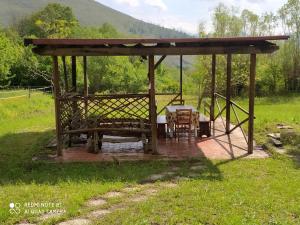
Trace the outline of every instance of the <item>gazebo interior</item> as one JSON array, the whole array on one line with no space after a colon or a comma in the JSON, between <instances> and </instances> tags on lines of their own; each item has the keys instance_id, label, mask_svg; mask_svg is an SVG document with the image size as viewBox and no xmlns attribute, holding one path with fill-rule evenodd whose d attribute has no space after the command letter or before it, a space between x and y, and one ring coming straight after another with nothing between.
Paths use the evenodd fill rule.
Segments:
<instances>
[{"instance_id":1,"label":"gazebo interior","mask_svg":"<svg viewBox=\"0 0 300 225\"><path fill-rule=\"evenodd\" d=\"M57 150L58 160L65 161L141 160L164 158L171 159L183 159L203 156L213 159L228 159L242 157L267 157L267 153L256 147L254 140L254 112L256 61L256 54L270 54L279 49L279 45L270 41L286 40L289 36L266 36L262 37L206 38L169 39L25 39L25 45L32 45L35 53L44 56L53 56L53 77L55 108ZM87 62L92 56L139 56L148 60L148 76L149 89L147 93L112 94L89 94ZM200 109L202 114L195 109L195 122L194 127L197 131L193 137L172 138L172 127L168 115L162 115L166 110L171 109L170 105L178 105L185 106L182 84L184 80L183 71L183 59L184 55L211 55L211 85L208 89L210 94L209 100L204 102ZM232 58L233 54L248 54L250 59L249 78L249 109L244 109L231 100L232 69ZM180 59L180 81L178 93L157 93L155 82L155 71L168 55L177 55ZM216 77L217 55L226 55L227 60L226 81L226 97L216 93ZM77 62L82 59L83 67L84 87L82 93L77 88ZM168 95L170 100L165 106L157 107L157 100L159 95ZM66 67L66 57L71 57L71 80ZM240 120L237 111L239 110L246 115L245 119ZM87 138L78 146L78 139L83 136ZM248 122L248 129L246 133L241 126ZM127 149L140 149L140 152L131 152ZM220 101L224 101L224 106L220 105ZM70 79L72 84L67 84Z\"/></svg>"}]
</instances>

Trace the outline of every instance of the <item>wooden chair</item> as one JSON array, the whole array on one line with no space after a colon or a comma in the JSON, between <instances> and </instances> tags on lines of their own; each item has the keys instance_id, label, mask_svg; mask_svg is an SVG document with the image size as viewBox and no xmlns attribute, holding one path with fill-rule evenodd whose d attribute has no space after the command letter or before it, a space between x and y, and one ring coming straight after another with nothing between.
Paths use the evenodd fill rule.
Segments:
<instances>
[{"instance_id":1,"label":"wooden chair","mask_svg":"<svg viewBox=\"0 0 300 225\"><path fill-rule=\"evenodd\" d=\"M180 105L185 105L185 100L184 100L176 99L178 100L174 100L172 103L173 106Z\"/></svg>"},{"instance_id":2,"label":"wooden chair","mask_svg":"<svg viewBox=\"0 0 300 225\"><path fill-rule=\"evenodd\" d=\"M175 130L175 134L179 141L179 133L188 133L189 137L190 137L192 125L192 109L177 109L176 112Z\"/></svg>"}]
</instances>

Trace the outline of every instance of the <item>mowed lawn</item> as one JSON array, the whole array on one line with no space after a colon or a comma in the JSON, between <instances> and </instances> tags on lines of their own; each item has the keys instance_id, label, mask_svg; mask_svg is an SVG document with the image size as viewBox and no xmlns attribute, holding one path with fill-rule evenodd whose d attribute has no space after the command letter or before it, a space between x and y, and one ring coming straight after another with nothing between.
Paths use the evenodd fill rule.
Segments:
<instances>
[{"instance_id":1,"label":"mowed lawn","mask_svg":"<svg viewBox=\"0 0 300 225\"><path fill-rule=\"evenodd\" d=\"M54 134L54 111L52 98L47 95L40 94L29 99L25 98L6 100L0 100L0 224L13 224L21 220L35 221L35 216L20 214L9 214L9 203L44 202L61 203L66 212L65 218L80 215L85 202L91 198L112 190L118 190L128 185L134 185L149 175L163 171L171 165L176 164L181 167L179 173L183 175L187 174L189 162L136 162L116 164L112 163L68 163L64 164L40 162L32 162L31 158L47 151L44 147ZM275 155L268 159L250 160L216 161L202 160L207 167L196 178L180 181L178 186L173 189L164 189L157 195L144 202L137 203L132 207L121 211L117 211L105 217L99 224L300 224L300 164L296 159L285 156ZM278 97L257 99L256 112L256 137L263 143L266 132L275 130L276 123L285 123L299 129L300 117L300 95L289 97ZM187 104L195 104L194 98L186 96ZM246 106L246 101L238 100L241 105Z\"/></svg>"}]
</instances>

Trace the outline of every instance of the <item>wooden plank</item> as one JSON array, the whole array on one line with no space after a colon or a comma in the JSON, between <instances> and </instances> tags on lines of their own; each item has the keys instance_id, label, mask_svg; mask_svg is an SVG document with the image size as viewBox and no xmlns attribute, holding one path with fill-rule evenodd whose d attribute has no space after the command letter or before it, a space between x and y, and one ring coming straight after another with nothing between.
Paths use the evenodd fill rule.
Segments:
<instances>
[{"instance_id":1,"label":"wooden plank","mask_svg":"<svg viewBox=\"0 0 300 225\"><path fill-rule=\"evenodd\" d=\"M230 108L231 102L231 86L232 68L232 56L233 55L229 54L227 56L227 71L226 88L226 133L229 134L230 132L230 114L231 106Z\"/></svg>"},{"instance_id":2,"label":"wooden plank","mask_svg":"<svg viewBox=\"0 0 300 225\"><path fill-rule=\"evenodd\" d=\"M249 90L249 115L248 134L248 153L251 154L253 153L254 143L254 111L255 91L255 86L256 66L256 56L255 54L251 54L250 59L250 71Z\"/></svg>"},{"instance_id":3,"label":"wooden plank","mask_svg":"<svg viewBox=\"0 0 300 225\"><path fill-rule=\"evenodd\" d=\"M158 154L157 143L157 123L156 125L157 119L156 105L155 96L155 82L154 57L153 55L149 55L148 59L149 67L148 65L149 75L149 93L150 101L149 99L150 105L150 111L151 131L151 147L154 154Z\"/></svg>"},{"instance_id":4,"label":"wooden plank","mask_svg":"<svg viewBox=\"0 0 300 225\"><path fill-rule=\"evenodd\" d=\"M166 57L166 55L163 55L158 61L155 65L154 67L155 71L158 67L163 61Z\"/></svg>"},{"instance_id":5,"label":"wooden plank","mask_svg":"<svg viewBox=\"0 0 300 225\"><path fill-rule=\"evenodd\" d=\"M211 98L210 115L210 120L213 121L215 120L215 100L216 84L216 56L214 53L212 56L212 72L211 89Z\"/></svg>"},{"instance_id":6,"label":"wooden plank","mask_svg":"<svg viewBox=\"0 0 300 225\"><path fill-rule=\"evenodd\" d=\"M180 100L181 104L183 100L183 57L184 56L180 55Z\"/></svg>"},{"instance_id":7,"label":"wooden plank","mask_svg":"<svg viewBox=\"0 0 300 225\"><path fill-rule=\"evenodd\" d=\"M69 91L68 78L67 73L66 60L65 56L62 56L63 67L64 75L65 90L67 92Z\"/></svg>"},{"instance_id":8,"label":"wooden plank","mask_svg":"<svg viewBox=\"0 0 300 225\"><path fill-rule=\"evenodd\" d=\"M57 154L58 156L62 156L62 150L63 146L62 139L62 135L60 123L60 106L59 99L60 93L59 74L58 57L54 56L53 59L53 74L52 78L54 86L54 92L55 110L56 128L57 146Z\"/></svg>"},{"instance_id":9,"label":"wooden plank","mask_svg":"<svg viewBox=\"0 0 300 225\"><path fill-rule=\"evenodd\" d=\"M84 78L84 95L86 98L84 102L85 106L85 118L89 117L88 116L88 98L87 100L88 94L88 83L87 68L87 56L83 56L83 62Z\"/></svg>"},{"instance_id":10,"label":"wooden plank","mask_svg":"<svg viewBox=\"0 0 300 225\"><path fill-rule=\"evenodd\" d=\"M200 55L223 54L257 54L272 53L280 48L274 45L269 46L232 46L226 47L222 46L216 47L210 47L206 46L198 47L171 47L167 48L157 47L147 47L143 48L131 47L126 48L126 47L119 48L119 47L110 48L106 47L107 48L81 47L76 48L66 47L62 48L54 47L37 47L32 50L37 54L43 55L62 56L130 56L153 55Z\"/></svg>"},{"instance_id":11,"label":"wooden plank","mask_svg":"<svg viewBox=\"0 0 300 225\"><path fill-rule=\"evenodd\" d=\"M234 37L212 38L147 38L149 39L144 38L114 39L24 39L24 43L26 46L31 44L38 45L112 45L133 44L143 44L152 43L150 44L157 43L155 44L164 43L215 43L238 42L258 42L270 40L286 40L290 37L282 34L277 36L271 36L249 37Z\"/></svg>"},{"instance_id":12,"label":"wooden plank","mask_svg":"<svg viewBox=\"0 0 300 225\"><path fill-rule=\"evenodd\" d=\"M75 93L77 90L77 69L76 56L72 56L72 88Z\"/></svg>"},{"instance_id":13,"label":"wooden plank","mask_svg":"<svg viewBox=\"0 0 300 225\"><path fill-rule=\"evenodd\" d=\"M151 133L152 131L148 129L134 128L88 128L84 129L68 130L63 133L68 134L74 134L81 133L98 132L116 132L133 133Z\"/></svg>"}]
</instances>

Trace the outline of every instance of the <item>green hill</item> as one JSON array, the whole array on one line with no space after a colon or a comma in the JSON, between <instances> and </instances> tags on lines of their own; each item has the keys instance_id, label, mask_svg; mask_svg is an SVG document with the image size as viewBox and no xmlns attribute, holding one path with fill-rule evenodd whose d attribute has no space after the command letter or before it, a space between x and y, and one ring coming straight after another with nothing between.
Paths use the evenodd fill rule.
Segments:
<instances>
[{"instance_id":1,"label":"green hill","mask_svg":"<svg viewBox=\"0 0 300 225\"><path fill-rule=\"evenodd\" d=\"M44 7L49 3L58 3L72 7L74 13L82 25L93 26L98 26L104 23L110 23L120 31L125 34L131 34L146 37L172 37L177 38L190 36L188 34L171 29L165 28L138 20L132 17L108 7L93 0L0 0L0 24L3 26L7 26L16 22L22 18L29 15L38 10Z\"/></svg>"}]
</instances>

